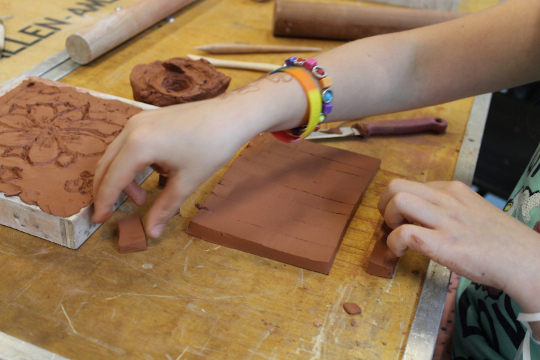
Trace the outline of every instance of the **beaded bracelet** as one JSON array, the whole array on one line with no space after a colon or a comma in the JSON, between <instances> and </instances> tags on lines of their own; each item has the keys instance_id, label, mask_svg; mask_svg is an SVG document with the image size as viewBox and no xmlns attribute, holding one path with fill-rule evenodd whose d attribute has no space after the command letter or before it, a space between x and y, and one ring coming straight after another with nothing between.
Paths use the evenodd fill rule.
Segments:
<instances>
[{"instance_id":1,"label":"beaded bracelet","mask_svg":"<svg viewBox=\"0 0 540 360\"><path fill-rule=\"evenodd\" d=\"M322 102L321 109L317 119L310 117L310 120L307 125L292 129L290 131L292 135L284 131L272 133L279 139L286 142L294 142L304 138L312 132L318 130L321 123L325 120L327 115L332 111L333 107L331 103L333 99L332 82L325 69L317 65L317 60L313 58L304 59L293 56L285 60L285 64L281 68L277 69L270 73L271 74L286 68L293 66L302 67L311 72L315 78L319 81L319 85L321 89L321 98ZM313 124L312 120L316 120L317 124Z\"/></svg>"},{"instance_id":2,"label":"beaded bracelet","mask_svg":"<svg viewBox=\"0 0 540 360\"><path fill-rule=\"evenodd\" d=\"M319 124L320 115L322 108L322 100L317 87L312 78L304 71L298 68L285 66L272 71L269 75L279 72L286 72L295 78L301 85L306 93L309 105L309 111L308 124L304 127L300 128L305 128L302 133L294 136L284 131L271 132L273 135L280 140L286 142L295 142L303 139L310 133L316 129Z\"/></svg>"},{"instance_id":3,"label":"beaded bracelet","mask_svg":"<svg viewBox=\"0 0 540 360\"><path fill-rule=\"evenodd\" d=\"M313 58L309 58L305 59L293 56L285 60L285 65L290 66L296 66L303 67L312 73L319 82L323 104L319 122L323 122L325 119L327 114L331 113L333 106L331 102L333 99L333 90L331 89L332 83L331 77L328 76L326 70L322 67L317 64L317 60Z\"/></svg>"}]
</instances>

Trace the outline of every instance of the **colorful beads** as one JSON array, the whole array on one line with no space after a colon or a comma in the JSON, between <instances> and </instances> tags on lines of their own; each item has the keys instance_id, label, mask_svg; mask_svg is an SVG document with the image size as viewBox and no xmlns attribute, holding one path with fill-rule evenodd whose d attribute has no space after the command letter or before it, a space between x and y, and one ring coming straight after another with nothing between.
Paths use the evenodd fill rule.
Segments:
<instances>
[{"instance_id":1,"label":"colorful beads","mask_svg":"<svg viewBox=\"0 0 540 360\"><path fill-rule=\"evenodd\" d=\"M313 75L319 79L325 78L327 76L326 72L323 68L319 66L314 66L316 67L313 67L311 71L312 71Z\"/></svg>"},{"instance_id":2,"label":"colorful beads","mask_svg":"<svg viewBox=\"0 0 540 360\"><path fill-rule=\"evenodd\" d=\"M312 58L302 59L304 58L297 58L295 55L285 60L285 66L300 66L311 72L319 82L319 86L320 86L322 90L321 94L322 98L324 104L322 108L321 118L322 118L321 122L325 120L327 114L331 112L333 108L332 104L330 104L333 99L333 92L331 88L332 84L331 77L328 76L326 71L323 67L319 66L316 59Z\"/></svg>"},{"instance_id":3,"label":"colorful beads","mask_svg":"<svg viewBox=\"0 0 540 360\"><path fill-rule=\"evenodd\" d=\"M292 76L300 83L306 94L309 106L308 114L308 125L292 129L289 133L285 131L272 132L273 135L280 140L286 142L295 142L301 140L314 131L318 130L320 119L320 115L322 112L322 98L318 90L316 83L310 75L304 71L298 68L290 66L285 66L275 70L268 75L278 72L285 72Z\"/></svg>"},{"instance_id":4,"label":"colorful beads","mask_svg":"<svg viewBox=\"0 0 540 360\"><path fill-rule=\"evenodd\" d=\"M313 58L309 58L305 60L303 65L307 70L312 71L312 70L317 64L317 60Z\"/></svg>"},{"instance_id":5,"label":"colorful beads","mask_svg":"<svg viewBox=\"0 0 540 360\"><path fill-rule=\"evenodd\" d=\"M325 88L322 92L322 99L324 103L330 103L333 99L333 91L328 87L329 88Z\"/></svg>"},{"instance_id":6,"label":"colorful beads","mask_svg":"<svg viewBox=\"0 0 540 360\"><path fill-rule=\"evenodd\" d=\"M319 80L319 84L323 90L324 89L330 88L331 85L332 87L332 79L329 77L324 77Z\"/></svg>"},{"instance_id":7,"label":"colorful beads","mask_svg":"<svg viewBox=\"0 0 540 360\"><path fill-rule=\"evenodd\" d=\"M310 103L310 115L308 125L290 130L290 134L284 131L273 133L280 140L288 142L294 142L306 137L310 132L319 130L321 122L325 121L327 115L332 112L333 106L331 103L334 97L333 91L331 88L332 84L332 79L328 76L326 71L323 67L319 66L316 59L312 58L305 59L293 56L285 60L284 66L270 73L281 71L287 72L295 77L304 87L304 89L308 95L308 99ZM320 96L318 101L313 98L313 94L306 89L305 79L297 73L290 70L291 67L302 67L311 72L313 76L317 79L321 90ZM315 107L321 110L317 117L312 112ZM321 105L312 106L320 101Z\"/></svg>"}]
</instances>

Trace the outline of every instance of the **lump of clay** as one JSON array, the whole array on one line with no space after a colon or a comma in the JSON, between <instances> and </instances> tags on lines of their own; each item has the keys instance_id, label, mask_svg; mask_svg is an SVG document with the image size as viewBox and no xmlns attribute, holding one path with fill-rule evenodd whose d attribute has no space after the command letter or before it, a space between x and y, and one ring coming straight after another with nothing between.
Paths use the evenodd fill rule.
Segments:
<instances>
[{"instance_id":1,"label":"lump of clay","mask_svg":"<svg viewBox=\"0 0 540 360\"><path fill-rule=\"evenodd\" d=\"M389 279L393 278L396 266L399 259L389 248L387 244L387 238L392 230L384 221L379 232L377 241L372 251L367 270L369 274Z\"/></svg>"},{"instance_id":2,"label":"lump of clay","mask_svg":"<svg viewBox=\"0 0 540 360\"><path fill-rule=\"evenodd\" d=\"M351 315L361 314L362 312L362 308L361 310L360 306L355 303L348 302L343 304L343 307L346 312Z\"/></svg>"},{"instance_id":3,"label":"lump of clay","mask_svg":"<svg viewBox=\"0 0 540 360\"><path fill-rule=\"evenodd\" d=\"M163 62L159 60L149 64L140 64L134 67L130 76L130 80L135 100L162 107L177 104L213 98L224 93L229 85L231 78L217 71L215 67L206 60L192 60L185 58L173 58Z\"/></svg>"},{"instance_id":4,"label":"lump of clay","mask_svg":"<svg viewBox=\"0 0 540 360\"><path fill-rule=\"evenodd\" d=\"M142 251L147 249L146 237L140 216L136 214L122 219L117 222L119 234L119 240L118 245L120 254L138 251Z\"/></svg>"}]
</instances>

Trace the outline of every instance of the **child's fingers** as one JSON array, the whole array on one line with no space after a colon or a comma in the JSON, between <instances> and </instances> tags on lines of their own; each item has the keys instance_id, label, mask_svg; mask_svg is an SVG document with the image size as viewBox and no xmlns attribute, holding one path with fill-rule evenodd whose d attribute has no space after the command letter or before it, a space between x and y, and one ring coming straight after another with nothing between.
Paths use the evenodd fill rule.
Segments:
<instances>
[{"instance_id":1,"label":"child's fingers","mask_svg":"<svg viewBox=\"0 0 540 360\"><path fill-rule=\"evenodd\" d=\"M111 163L114 159L122 147L125 140L124 140L127 134L125 128L108 146L106 150L98 162L96 168L94 176L93 184L94 190L94 199L96 195L96 190L101 184L104 175L107 171Z\"/></svg>"},{"instance_id":2,"label":"child's fingers","mask_svg":"<svg viewBox=\"0 0 540 360\"><path fill-rule=\"evenodd\" d=\"M430 186L425 183L421 183L402 179L394 179L390 183L381 195L378 204L378 208L381 214L384 214L388 203L397 195L401 193L409 193L425 199L425 200L437 205L441 200L441 194L438 187Z\"/></svg>"},{"instance_id":3,"label":"child's fingers","mask_svg":"<svg viewBox=\"0 0 540 360\"><path fill-rule=\"evenodd\" d=\"M167 222L178 213L181 205L186 199L195 189L183 183L180 178L181 174L176 174L169 177L166 185L163 191L153 204L148 214L147 225L147 232L150 237L156 237L160 236Z\"/></svg>"},{"instance_id":4,"label":"child's fingers","mask_svg":"<svg viewBox=\"0 0 540 360\"><path fill-rule=\"evenodd\" d=\"M134 180L123 189L123 191L127 196L133 200L136 205L140 206L144 205L144 204L146 200L146 191Z\"/></svg>"},{"instance_id":5,"label":"child's fingers","mask_svg":"<svg viewBox=\"0 0 540 360\"><path fill-rule=\"evenodd\" d=\"M150 165L151 161L146 158L147 152L143 153L137 150L138 146L132 142L125 141L122 147L106 168L102 169L103 172L97 186L94 190L94 210L93 221L99 223L108 219L112 214L112 209L120 194L135 178L138 172ZM109 159L104 160L109 162Z\"/></svg>"},{"instance_id":6,"label":"child's fingers","mask_svg":"<svg viewBox=\"0 0 540 360\"><path fill-rule=\"evenodd\" d=\"M388 226L394 229L401 225L416 222L424 226L432 228L439 224L441 219L441 209L429 201L426 201L424 198L408 192L399 192L391 198L390 198L384 209L383 217Z\"/></svg>"},{"instance_id":7,"label":"child's fingers","mask_svg":"<svg viewBox=\"0 0 540 360\"><path fill-rule=\"evenodd\" d=\"M440 258L439 250L440 246L440 242L436 231L423 227L411 224L403 225L393 230L387 238L387 244L391 251L397 256L403 256L408 249L411 249L420 253L436 261Z\"/></svg>"}]
</instances>

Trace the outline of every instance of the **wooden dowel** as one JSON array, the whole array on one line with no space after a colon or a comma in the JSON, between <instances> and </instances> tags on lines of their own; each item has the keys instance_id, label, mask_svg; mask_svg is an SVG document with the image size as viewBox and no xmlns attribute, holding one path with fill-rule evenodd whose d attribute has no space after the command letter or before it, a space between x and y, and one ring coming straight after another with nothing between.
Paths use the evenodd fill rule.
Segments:
<instances>
[{"instance_id":1,"label":"wooden dowel","mask_svg":"<svg viewBox=\"0 0 540 360\"><path fill-rule=\"evenodd\" d=\"M214 54L230 54L253 53L267 53L290 52L308 52L321 51L321 48L315 47L291 46L267 45L238 44L237 44L212 44L208 45L195 47L195 49L202 50Z\"/></svg>"},{"instance_id":2,"label":"wooden dowel","mask_svg":"<svg viewBox=\"0 0 540 360\"><path fill-rule=\"evenodd\" d=\"M161 20L195 1L196 0L140 0L126 7L119 11L104 18L92 25L81 30L76 33L69 36L66 40L66 49L72 60L80 64L86 64L122 43Z\"/></svg>"},{"instance_id":3,"label":"wooden dowel","mask_svg":"<svg viewBox=\"0 0 540 360\"><path fill-rule=\"evenodd\" d=\"M197 55L188 54L187 57L193 60L198 60L203 59L209 62L216 67L229 68L239 69L260 71L265 72L271 72L281 66L272 64L251 62L237 61L218 59L206 57L197 56Z\"/></svg>"},{"instance_id":4,"label":"wooden dowel","mask_svg":"<svg viewBox=\"0 0 540 360\"><path fill-rule=\"evenodd\" d=\"M309 2L285 1L276 0L274 11L273 35L277 36L345 40L353 40L376 35L412 29L451 20L466 15L462 13L421 9L397 8L382 6L373 6L354 4L313 3Z\"/></svg>"}]
</instances>

